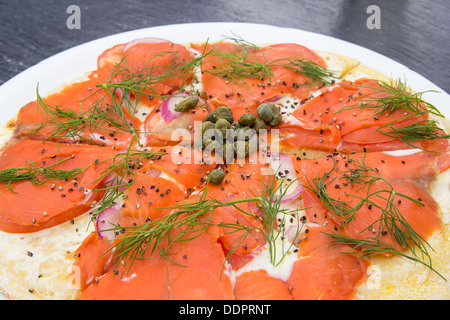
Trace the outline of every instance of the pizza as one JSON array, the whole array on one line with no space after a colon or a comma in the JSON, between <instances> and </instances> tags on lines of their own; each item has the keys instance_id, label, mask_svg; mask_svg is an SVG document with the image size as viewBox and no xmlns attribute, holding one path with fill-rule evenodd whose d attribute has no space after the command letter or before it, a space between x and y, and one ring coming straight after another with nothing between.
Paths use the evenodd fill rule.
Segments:
<instances>
[{"instance_id":1,"label":"pizza","mask_svg":"<svg viewBox=\"0 0 450 320\"><path fill-rule=\"evenodd\" d=\"M359 63L355 58L315 50L296 43L254 44L238 36L214 42L178 43L158 38L142 38L110 47L98 57L97 68L52 93L42 94L37 85L36 98L23 106L5 130L0 158L0 289L11 299L92 299L213 300L449 299L449 287L450 164L448 123L441 112L401 79L392 79Z\"/></svg>"}]
</instances>

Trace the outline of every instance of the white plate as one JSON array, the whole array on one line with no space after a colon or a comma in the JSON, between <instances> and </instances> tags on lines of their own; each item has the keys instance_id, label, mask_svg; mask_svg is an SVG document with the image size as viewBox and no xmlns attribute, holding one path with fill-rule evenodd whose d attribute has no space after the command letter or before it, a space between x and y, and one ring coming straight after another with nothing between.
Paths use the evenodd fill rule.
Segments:
<instances>
[{"instance_id":1,"label":"white plate","mask_svg":"<svg viewBox=\"0 0 450 320\"><path fill-rule=\"evenodd\" d=\"M393 78L405 79L410 87L416 91L436 90L440 93L428 93L423 97L440 110L446 117L450 119L450 95L440 88L422 76L397 62L373 51L348 42L323 35L295 29L283 28L259 24L235 23L195 23L193 24L181 24L147 28L113 35L86 43L62 52L49 58L26 70L5 83L0 88L0 128L4 126L10 119L14 118L20 108L27 103L36 99L36 87L39 82L39 93L44 96L48 92L63 84L71 81L96 68L97 58L103 51L119 43L125 43L134 39L144 37L160 37L178 43L213 41L221 40L225 36L237 35L255 44L292 42L300 44L312 49L331 52L357 59L363 64Z\"/></svg>"}]
</instances>

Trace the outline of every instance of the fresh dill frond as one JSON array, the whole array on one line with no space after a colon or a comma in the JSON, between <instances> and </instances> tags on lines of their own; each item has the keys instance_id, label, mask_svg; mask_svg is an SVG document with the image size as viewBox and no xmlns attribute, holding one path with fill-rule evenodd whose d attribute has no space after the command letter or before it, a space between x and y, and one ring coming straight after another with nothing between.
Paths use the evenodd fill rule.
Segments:
<instances>
[{"instance_id":1,"label":"fresh dill frond","mask_svg":"<svg viewBox=\"0 0 450 320\"><path fill-rule=\"evenodd\" d=\"M395 253L420 262L440 275L432 266L429 251L431 247L410 225L396 205L398 198L406 199L424 207L422 202L407 195L396 191L389 181L382 177L377 170L365 165L365 154L359 159L355 158L347 160L348 169L339 171L339 175L327 182L323 182L336 170L336 160L332 169L319 177L309 180L309 185L304 185L319 197L325 209L340 223L339 227L345 230L354 219L357 212L365 206L373 208L380 211L380 217L371 222L362 232L366 230L372 230L377 226L377 236L364 238L353 238L338 232L326 233L338 240L333 244L346 244L355 247L353 253L365 256L387 253ZM351 200L346 202L332 198L327 190L326 186L338 177L347 183L351 183L356 191L352 193L345 193ZM389 244L381 238L388 236L395 245ZM412 256L403 253L410 252Z\"/></svg>"},{"instance_id":2,"label":"fresh dill frond","mask_svg":"<svg viewBox=\"0 0 450 320\"><path fill-rule=\"evenodd\" d=\"M348 105L340 109L337 113L352 109L373 110L372 118L378 118L384 114L388 115L397 110L402 110L413 115L426 114L432 114L442 118L444 117L440 111L432 104L423 99L423 95L427 93L438 93L434 90L430 90L418 92L413 92L406 82L400 79L388 81L376 80L377 86L355 85L357 87L373 90L370 94L357 99L358 103Z\"/></svg>"},{"instance_id":3,"label":"fresh dill frond","mask_svg":"<svg viewBox=\"0 0 450 320\"><path fill-rule=\"evenodd\" d=\"M286 241L284 241L286 230L287 220L294 220L291 225L297 225L296 233L293 237L295 239L302 230L302 225L300 222L300 213L301 208L288 208L283 205L283 200L292 185L298 183L298 179L289 181L285 178L278 178L273 175L269 175L267 182L261 181L261 191L255 191L255 196L260 197L260 202L257 204L263 213L262 219L263 225L259 231L267 240L269 252L270 262L275 266L279 265L294 245L294 243L289 243L285 247ZM281 253L277 252L277 244L281 239Z\"/></svg>"},{"instance_id":4,"label":"fresh dill frond","mask_svg":"<svg viewBox=\"0 0 450 320\"><path fill-rule=\"evenodd\" d=\"M240 37L235 35L235 37L229 38L225 38L225 40L233 42L238 46L235 50L228 52L220 50L212 50L209 55L214 57L219 58L218 65L212 68L204 69L202 71L222 78L225 80L242 86L246 84L246 79L267 79L271 84L273 75L272 68L277 67L281 67L292 70L303 75L312 80L305 83L298 83L295 85L312 85L316 84L325 85L331 84L335 77L333 72L308 59L303 59L296 57L284 57L279 59L269 60L266 56L263 48ZM251 53L258 53L259 60L252 59Z\"/></svg>"},{"instance_id":5,"label":"fresh dill frond","mask_svg":"<svg viewBox=\"0 0 450 320\"><path fill-rule=\"evenodd\" d=\"M379 80L378 83L380 87L374 87L376 95L377 93L387 94L386 96L377 98L369 98L374 104L374 114L379 116L386 113L390 114L396 110L399 109L412 112L416 114L426 112L440 117L444 117L440 111L433 105L423 99L423 94L431 92L438 92L434 90L430 90L419 92L413 92L404 81L397 79L397 80L389 82Z\"/></svg>"},{"instance_id":6,"label":"fresh dill frond","mask_svg":"<svg viewBox=\"0 0 450 320\"><path fill-rule=\"evenodd\" d=\"M395 125L396 123L409 118L417 115L409 115L404 117L397 119L378 128L377 131L385 135L399 140L405 143L414 148L418 148L428 152L436 152L431 150L426 150L413 143L419 141L442 139L450 139L450 135L446 133L443 129L438 126L437 120L423 120L401 127Z\"/></svg>"},{"instance_id":7,"label":"fresh dill frond","mask_svg":"<svg viewBox=\"0 0 450 320\"><path fill-rule=\"evenodd\" d=\"M208 199L207 194L208 190L207 185L196 196L196 201L192 202L188 202L184 201L173 206L158 208L159 209L168 209L172 210L169 214L157 219L151 220L141 225L133 226L117 226L118 230L125 231L113 245L114 254L118 264L125 263L130 269L135 259L144 259L144 255L149 249L152 254L156 253L170 260L170 249L175 243L184 242L188 242L198 237L207 231L210 225L215 225L222 226L232 232L239 230L245 231L243 235L237 240L238 244L253 230L237 223L235 224L227 223L225 224L213 222L213 213L217 208L230 207L238 208L237 205L241 203L259 201L259 198L254 198L240 199L222 202L216 199Z\"/></svg>"},{"instance_id":8,"label":"fresh dill frond","mask_svg":"<svg viewBox=\"0 0 450 320\"><path fill-rule=\"evenodd\" d=\"M30 161L26 161L31 165L28 167L12 168L8 168L0 170L0 183L8 183L8 188L11 192L15 193L10 185L16 182L27 180L36 185L41 185L47 182L54 180L60 180L71 179L77 176L88 168L76 168L69 170L54 169L54 167L70 159L70 158L63 159L53 164L46 167L36 167L34 163Z\"/></svg>"}]
</instances>

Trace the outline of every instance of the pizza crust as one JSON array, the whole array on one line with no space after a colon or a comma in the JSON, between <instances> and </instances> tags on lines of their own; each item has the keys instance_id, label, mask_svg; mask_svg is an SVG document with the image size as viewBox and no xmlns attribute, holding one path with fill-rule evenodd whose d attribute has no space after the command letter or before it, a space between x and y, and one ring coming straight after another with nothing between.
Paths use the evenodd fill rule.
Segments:
<instances>
[{"instance_id":1,"label":"pizza crust","mask_svg":"<svg viewBox=\"0 0 450 320\"><path fill-rule=\"evenodd\" d=\"M327 65L327 69L328 69L334 73L335 77L342 78L350 71L358 66L360 62L356 59L333 53L321 51L313 51L317 54L324 60Z\"/></svg>"}]
</instances>

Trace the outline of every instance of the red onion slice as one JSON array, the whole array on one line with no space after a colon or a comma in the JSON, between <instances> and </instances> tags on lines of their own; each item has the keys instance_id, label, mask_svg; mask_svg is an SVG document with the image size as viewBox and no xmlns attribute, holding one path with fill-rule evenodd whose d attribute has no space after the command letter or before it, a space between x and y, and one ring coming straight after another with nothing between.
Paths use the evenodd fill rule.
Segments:
<instances>
[{"instance_id":1,"label":"red onion slice","mask_svg":"<svg viewBox=\"0 0 450 320\"><path fill-rule=\"evenodd\" d=\"M99 235L101 239L105 238L109 241L112 241L115 237L115 231L113 230L119 223L119 219L120 205L116 205L105 210L98 214L96 223L96 227Z\"/></svg>"},{"instance_id":2,"label":"red onion slice","mask_svg":"<svg viewBox=\"0 0 450 320\"><path fill-rule=\"evenodd\" d=\"M176 94L169 98L163 101L159 107L161 115L161 118L167 123L169 123L181 116L182 112L179 112L175 111L175 108L178 103L183 100L192 95L186 92L182 92ZM199 97L199 103L200 105L204 103Z\"/></svg>"},{"instance_id":3,"label":"red onion slice","mask_svg":"<svg viewBox=\"0 0 450 320\"><path fill-rule=\"evenodd\" d=\"M156 168L151 168L145 172L146 175L154 177L159 177L161 174L162 173L161 170L155 169Z\"/></svg>"},{"instance_id":4,"label":"red onion slice","mask_svg":"<svg viewBox=\"0 0 450 320\"><path fill-rule=\"evenodd\" d=\"M145 38L141 38L133 40L129 42L125 45L123 49L123 53L124 53L128 50L135 45L143 43L153 44L160 43L171 42L169 41L161 38L153 37L147 37Z\"/></svg>"},{"instance_id":5,"label":"red onion slice","mask_svg":"<svg viewBox=\"0 0 450 320\"><path fill-rule=\"evenodd\" d=\"M286 186L281 186L282 191L284 194L280 202L287 202L293 200L297 198L301 195L303 189L301 184L298 180L291 156L287 154L283 153L275 153L270 155L271 160L270 164L276 178L279 179L284 179L283 183ZM273 200L277 200L277 198Z\"/></svg>"},{"instance_id":6,"label":"red onion slice","mask_svg":"<svg viewBox=\"0 0 450 320\"><path fill-rule=\"evenodd\" d=\"M109 174L103 181L103 185L106 187L112 187L119 186L118 188L118 192L122 192L126 187L127 182L126 181L123 177L113 174Z\"/></svg>"},{"instance_id":7,"label":"red onion slice","mask_svg":"<svg viewBox=\"0 0 450 320\"><path fill-rule=\"evenodd\" d=\"M263 101L263 103L276 102L284 98L287 95L276 95Z\"/></svg>"},{"instance_id":8,"label":"red onion slice","mask_svg":"<svg viewBox=\"0 0 450 320\"><path fill-rule=\"evenodd\" d=\"M308 229L310 229L315 227L319 227L321 226L315 223L300 223L299 225L295 224L290 226L286 229L284 233L286 240L287 240L295 245L299 245L303 238L299 236L303 235L306 231Z\"/></svg>"}]
</instances>

